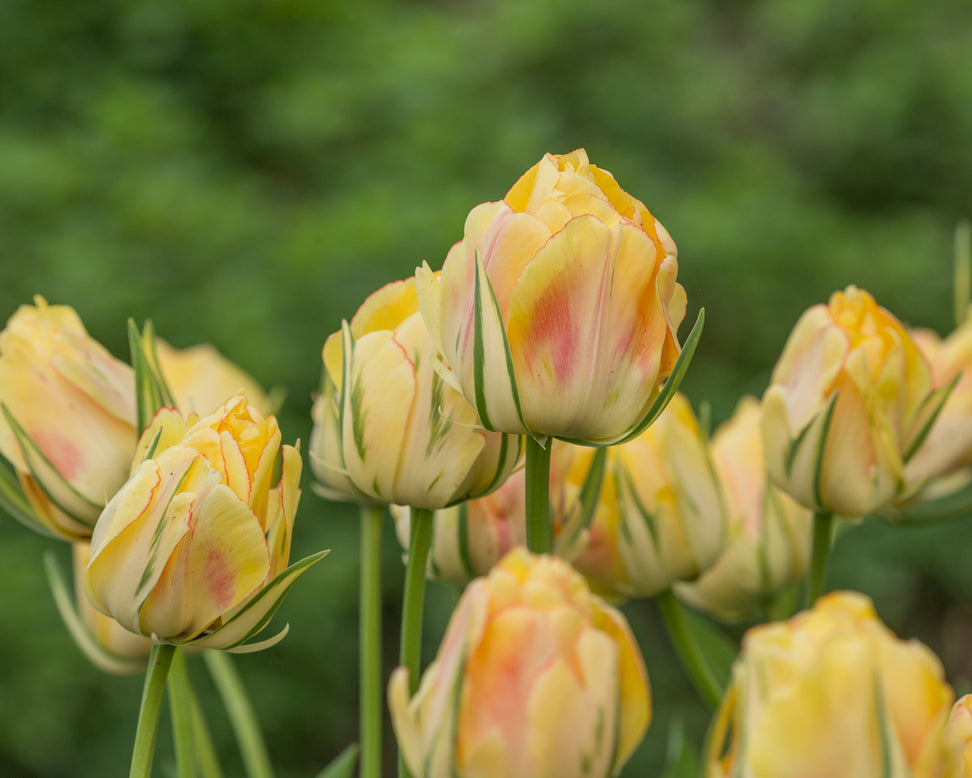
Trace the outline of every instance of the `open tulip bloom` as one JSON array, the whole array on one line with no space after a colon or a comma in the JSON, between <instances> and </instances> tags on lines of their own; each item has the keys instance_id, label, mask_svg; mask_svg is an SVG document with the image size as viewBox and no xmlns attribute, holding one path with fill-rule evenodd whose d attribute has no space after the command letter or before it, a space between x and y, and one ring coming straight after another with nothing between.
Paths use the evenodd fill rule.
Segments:
<instances>
[{"instance_id":1,"label":"open tulip bloom","mask_svg":"<svg viewBox=\"0 0 972 778\"><path fill-rule=\"evenodd\" d=\"M489 429L605 445L636 435L648 422L662 382L673 372L680 351L676 334L686 310L685 292L677 282L676 246L667 232L642 203L621 189L610 174L590 164L583 149L568 155L547 155L519 179L502 201L483 203L468 214L463 239L450 249L439 278L426 265L416 271L421 312L455 381Z\"/></svg>"},{"instance_id":2,"label":"open tulip bloom","mask_svg":"<svg viewBox=\"0 0 972 778\"><path fill-rule=\"evenodd\" d=\"M299 495L300 455L293 446L280 446L280 433L273 416L265 419L239 395L203 420L185 419L176 411L162 408L140 438L139 449L145 452L129 479L107 505L95 528L84 585L92 604L126 628L157 643L237 650L256 650L273 644L286 633L256 644L247 643L264 628L294 580L325 553L321 552L287 568L293 521ZM270 480L278 454L283 459L280 482L271 488Z\"/></svg>"}]
</instances>

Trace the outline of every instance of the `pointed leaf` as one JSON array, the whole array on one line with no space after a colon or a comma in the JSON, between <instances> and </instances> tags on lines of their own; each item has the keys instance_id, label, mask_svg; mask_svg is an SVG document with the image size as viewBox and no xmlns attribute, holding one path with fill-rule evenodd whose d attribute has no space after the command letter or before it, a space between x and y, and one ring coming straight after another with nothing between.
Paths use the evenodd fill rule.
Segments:
<instances>
[{"instance_id":1,"label":"pointed leaf","mask_svg":"<svg viewBox=\"0 0 972 778\"><path fill-rule=\"evenodd\" d=\"M351 778L355 767L360 749L357 743L353 743L348 746L326 767L315 778Z\"/></svg>"}]
</instances>

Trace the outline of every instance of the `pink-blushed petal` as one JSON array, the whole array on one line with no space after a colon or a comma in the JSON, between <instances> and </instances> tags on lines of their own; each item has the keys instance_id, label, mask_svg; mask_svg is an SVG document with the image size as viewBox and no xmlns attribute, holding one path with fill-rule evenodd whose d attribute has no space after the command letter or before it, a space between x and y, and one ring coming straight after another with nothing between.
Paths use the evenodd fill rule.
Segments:
<instances>
[{"instance_id":1,"label":"pink-blushed petal","mask_svg":"<svg viewBox=\"0 0 972 778\"><path fill-rule=\"evenodd\" d=\"M267 641L255 644L248 641L265 628L296 579L328 554L330 550L324 550L303 559L291 565L261 589L241 608L210 634L206 634L191 641L193 646L200 649L221 649L243 654L257 645L261 647L272 645L283 637L285 630Z\"/></svg>"},{"instance_id":2,"label":"pink-blushed petal","mask_svg":"<svg viewBox=\"0 0 972 778\"><path fill-rule=\"evenodd\" d=\"M164 571L141 607L139 616L142 634L152 633L180 640L192 639L254 592L265 580L270 568L269 552L259 520L246 504L227 486L219 483L206 493L197 496L184 493L179 496L190 498L187 508L190 529L170 556Z\"/></svg>"}]
</instances>

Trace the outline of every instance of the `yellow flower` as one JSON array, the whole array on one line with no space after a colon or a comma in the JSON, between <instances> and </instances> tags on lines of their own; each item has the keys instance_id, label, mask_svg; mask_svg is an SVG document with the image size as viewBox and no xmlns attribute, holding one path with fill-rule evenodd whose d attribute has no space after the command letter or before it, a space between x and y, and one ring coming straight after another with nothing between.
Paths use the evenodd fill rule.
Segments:
<instances>
[{"instance_id":1,"label":"yellow flower","mask_svg":"<svg viewBox=\"0 0 972 778\"><path fill-rule=\"evenodd\" d=\"M763 399L763 438L771 479L803 505L818 510L855 518L888 505L906 491L905 464L926 433L945 395L934 391L929 366L901 323L863 291L852 286L832 296L828 305L816 305L804 313L791 333L773 373L772 382Z\"/></svg>"},{"instance_id":2,"label":"yellow flower","mask_svg":"<svg viewBox=\"0 0 972 778\"><path fill-rule=\"evenodd\" d=\"M833 778L941 778L950 757L943 731L954 693L944 680L941 664L929 649L916 641L900 641L880 622L868 597L856 593L839 592L820 597L812 611L804 612L787 621L753 627L744 637L741 653L733 668L732 680L717 721L708 762L707 778L805 778L812 775ZM727 753L720 756L728 725L732 731Z\"/></svg>"},{"instance_id":3,"label":"yellow flower","mask_svg":"<svg viewBox=\"0 0 972 778\"><path fill-rule=\"evenodd\" d=\"M115 358L88 335L76 312L68 306L50 306L38 295L33 306L20 306L0 336L0 452L13 466L29 507L17 515L32 527L70 541L87 539L105 504L126 479L136 442L134 380L131 368Z\"/></svg>"},{"instance_id":4,"label":"yellow flower","mask_svg":"<svg viewBox=\"0 0 972 778\"><path fill-rule=\"evenodd\" d=\"M486 575L514 545L526 546L524 469L520 468L508 477L501 487L490 494L434 511L432 539L428 562L428 577L462 587L475 577ZM396 534L406 553L409 547L411 519L410 511L403 506L391 505L390 511L395 521Z\"/></svg>"},{"instance_id":5,"label":"yellow flower","mask_svg":"<svg viewBox=\"0 0 972 778\"><path fill-rule=\"evenodd\" d=\"M972 695L968 694L958 700L953 707L946 726L946 738L952 753L950 768L946 773L946 778L972 778Z\"/></svg>"},{"instance_id":6,"label":"yellow flower","mask_svg":"<svg viewBox=\"0 0 972 778\"><path fill-rule=\"evenodd\" d=\"M241 391L246 395L250 404L264 414L273 413L273 401L253 378L227 359L210 344L201 344L184 349L177 349L158 337L155 344L158 361L177 407L185 413L208 414Z\"/></svg>"},{"instance_id":7,"label":"yellow flower","mask_svg":"<svg viewBox=\"0 0 972 778\"><path fill-rule=\"evenodd\" d=\"M694 582L676 584L676 593L682 600L722 621L738 621L751 616L784 587L802 578L807 569L813 513L768 482L760 429L761 414L758 400L747 396L738 405L732 417L716 431L712 439L711 448L715 466L726 495L729 512L729 538L726 546L714 564Z\"/></svg>"},{"instance_id":8,"label":"yellow flower","mask_svg":"<svg viewBox=\"0 0 972 778\"><path fill-rule=\"evenodd\" d=\"M94 664L105 672L121 674L143 671L152 645L151 641L124 628L118 622L95 609L83 592L83 577L89 561L90 547L87 543L74 543L72 547L76 605L80 623L84 628L86 635L76 636L77 642Z\"/></svg>"},{"instance_id":9,"label":"yellow flower","mask_svg":"<svg viewBox=\"0 0 972 778\"><path fill-rule=\"evenodd\" d=\"M259 644L244 646L267 622L291 584L320 554L287 568L294 515L299 497L300 455L294 447L280 445L281 435L274 417L265 418L238 395L205 419L185 418L176 411L162 408L141 437L134 473L106 507L92 535L90 560L84 579L84 590L94 606L129 630L159 643L192 644L205 648L254 650L277 641L283 634ZM276 467L281 473L278 484L270 485Z\"/></svg>"},{"instance_id":10,"label":"yellow flower","mask_svg":"<svg viewBox=\"0 0 972 778\"><path fill-rule=\"evenodd\" d=\"M648 680L638 647L623 616L591 593L583 579L564 562L554 557L534 556L519 547L508 554L487 578L478 579L468 586L452 616L436 658L423 675L417 694L410 700L407 668L397 668L389 683L389 706L403 757L413 774L431 777L502 776L506 778L597 778L617 774L643 736L652 715Z\"/></svg>"},{"instance_id":11,"label":"yellow flower","mask_svg":"<svg viewBox=\"0 0 972 778\"><path fill-rule=\"evenodd\" d=\"M910 487L918 489L943 477L954 475L957 471L972 463L972 315L964 323L944 339L928 329L913 331L912 336L930 364L934 387L943 387L956 380L955 385L924 441L906 465L906 479Z\"/></svg>"},{"instance_id":12,"label":"yellow flower","mask_svg":"<svg viewBox=\"0 0 972 778\"><path fill-rule=\"evenodd\" d=\"M465 223L464 238L450 250L439 278L426 265L418 270L420 304L425 321L457 383L488 429L604 444L615 442L637 431L680 353L676 333L685 312L686 296L677 279L676 246L668 234L641 202L622 190L610 174L591 165L583 149L564 155L547 155L513 185L503 201L483 203L472 210Z\"/></svg>"},{"instance_id":13,"label":"yellow flower","mask_svg":"<svg viewBox=\"0 0 972 778\"><path fill-rule=\"evenodd\" d=\"M328 338L323 350L324 371L321 392L313 407L314 428L311 439L311 462L320 493L331 499L400 504L421 508L439 508L491 491L501 484L519 459L520 438L484 430L473 407L435 371L435 348L418 311L414 278L389 284L369 296L348 325Z\"/></svg>"},{"instance_id":14,"label":"yellow flower","mask_svg":"<svg viewBox=\"0 0 972 778\"><path fill-rule=\"evenodd\" d=\"M703 436L687 399L677 393L659 419L636 439L608 448L603 483L583 552L572 562L599 594L613 598L651 596L668 588L676 581L693 579L713 564L725 545L727 516L721 489ZM593 459L593 450L564 444L554 445L551 455L552 488L551 500L562 527L573 527L569 512L575 509ZM568 547L573 543L557 539ZM559 472L564 483L557 483Z\"/></svg>"}]
</instances>

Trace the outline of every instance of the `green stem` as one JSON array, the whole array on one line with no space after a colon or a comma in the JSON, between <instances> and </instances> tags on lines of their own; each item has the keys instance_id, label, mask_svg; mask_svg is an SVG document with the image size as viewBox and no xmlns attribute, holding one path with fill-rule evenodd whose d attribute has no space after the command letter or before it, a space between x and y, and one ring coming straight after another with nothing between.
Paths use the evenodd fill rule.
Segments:
<instances>
[{"instance_id":1,"label":"green stem","mask_svg":"<svg viewBox=\"0 0 972 778\"><path fill-rule=\"evenodd\" d=\"M172 645L154 645L150 655L145 680L131 762L130 778L150 778L155 747L161 705L165 689L165 683L175 649Z\"/></svg>"},{"instance_id":2,"label":"green stem","mask_svg":"<svg viewBox=\"0 0 972 778\"><path fill-rule=\"evenodd\" d=\"M171 664L167 682L167 686L176 757L177 774L178 778L194 778L196 774L196 761L194 743L192 706L190 684L184 651L176 648Z\"/></svg>"},{"instance_id":3,"label":"green stem","mask_svg":"<svg viewBox=\"0 0 972 778\"><path fill-rule=\"evenodd\" d=\"M528 434L525 439L526 450L525 465L526 493L526 530L527 546L530 551L537 554L547 554L552 551L553 538L549 499L549 482L551 442L548 438L543 446Z\"/></svg>"},{"instance_id":4,"label":"green stem","mask_svg":"<svg viewBox=\"0 0 972 778\"><path fill-rule=\"evenodd\" d=\"M682 606L670 589L658 594L656 599L662 614L669 636L683 666L701 696L714 710L722 699L722 688L716 676L700 650L689 629Z\"/></svg>"},{"instance_id":5,"label":"green stem","mask_svg":"<svg viewBox=\"0 0 972 778\"><path fill-rule=\"evenodd\" d=\"M194 731L198 763L203 778L224 778L217 756L206 719L194 690L191 686L189 688L193 731Z\"/></svg>"},{"instance_id":6,"label":"green stem","mask_svg":"<svg viewBox=\"0 0 972 778\"><path fill-rule=\"evenodd\" d=\"M816 600L824 592L827 565L831 544L833 520L833 514L829 512L819 512L814 514L811 559L806 591L805 604L807 608L812 607Z\"/></svg>"},{"instance_id":7,"label":"green stem","mask_svg":"<svg viewBox=\"0 0 972 778\"><path fill-rule=\"evenodd\" d=\"M359 608L360 612L359 647L360 736L361 740L360 778L381 778L383 697L382 652L381 630L382 624L381 561L384 509L370 506L361 508L362 533Z\"/></svg>"},{"instance_id":8,"label":"green stem","mask_svg":"<svg viewBox=\"0 0 972 778\"><path fill-rule=\"evenodd\" d=\"M253 709L239 675L229 655L220 650L210 650L203 653L204 660L216 686L228 715L238 743L248 778L273 778L273 771L266 746Z\"/></svg>"},{"instance_id":9,"label":"green stem","mask_svg":"<svg viewBox=\"0 0 972 778\"><path fill-rule=\"evenodd\" d=\"M402 614L400 653L400 664L408 667L410 691L413 696L418 688L421 666L421 643L427 559L432 541L433 514L431 510L412 508L411 513L409 550L405 578ZM399 761L399 775L405 777L409 774L400 756Z\"/></svg>"}]
</instances>

